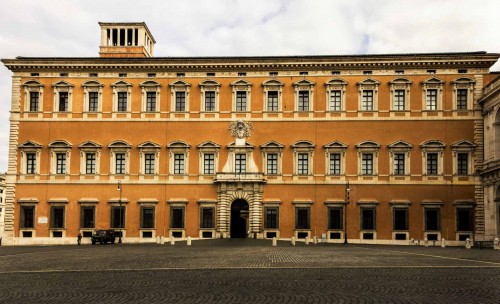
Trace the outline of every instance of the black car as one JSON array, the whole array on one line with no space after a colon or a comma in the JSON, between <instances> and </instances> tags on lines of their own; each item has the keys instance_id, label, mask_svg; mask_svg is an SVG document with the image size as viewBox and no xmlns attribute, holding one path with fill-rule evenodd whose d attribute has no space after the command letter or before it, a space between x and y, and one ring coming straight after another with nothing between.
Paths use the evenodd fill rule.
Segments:
<instances>
[{"instance_id":1,"label":"black car","mask_svg":"<svg viewBox=\"0 0 500 304\"><path fill-rule=\"evenodd\" d=\"M113 230L96 230L92 235L91 240L93 245L97 243L104 244L108 243L109 242L112 244L116 243L115 242L115 231Z\"/></svg>"}]
</instances>

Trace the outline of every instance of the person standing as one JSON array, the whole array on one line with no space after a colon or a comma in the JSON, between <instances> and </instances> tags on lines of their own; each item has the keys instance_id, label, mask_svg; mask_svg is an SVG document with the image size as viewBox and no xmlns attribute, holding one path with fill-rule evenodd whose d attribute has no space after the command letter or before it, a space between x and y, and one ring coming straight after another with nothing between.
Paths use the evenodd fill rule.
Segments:
<instances>
[{"instance_id":1,"label":"person standing","mask_svg":"<svg viewBox=\"0 0 500 304\"><path fill-rule=\"evenodd\" d=\"M77 237L77 241L78 245L81 245L82 236L81 232L80 232Z\"/></svg>"}]
</instances>

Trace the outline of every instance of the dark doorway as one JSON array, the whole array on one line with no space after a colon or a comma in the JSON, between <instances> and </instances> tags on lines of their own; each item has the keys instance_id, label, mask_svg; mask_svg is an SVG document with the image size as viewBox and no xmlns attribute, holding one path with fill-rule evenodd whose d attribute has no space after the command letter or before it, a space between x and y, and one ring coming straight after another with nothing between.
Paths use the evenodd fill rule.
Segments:
<instances>
[{"instance_id":1,"label":"dark doorway","mask_svg":"<svg viewBox=\"0 0 500 304\"><path fill-rule=\"evenodd\" d=\"M244 200L236 200L232 203L231 210L231 228L230 232L231 238L247 238L247 224L249 211L249 207L248 203Z\"/></svg>"}]
</instances>

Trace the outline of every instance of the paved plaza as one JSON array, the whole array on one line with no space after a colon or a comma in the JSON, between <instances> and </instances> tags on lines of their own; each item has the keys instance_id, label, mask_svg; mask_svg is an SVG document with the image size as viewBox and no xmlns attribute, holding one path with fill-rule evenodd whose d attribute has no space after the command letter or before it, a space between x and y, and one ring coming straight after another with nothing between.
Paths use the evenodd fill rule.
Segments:
<instances>
[{"instance_id":1,"label":"paved plaza","mask_svg":"<svg viewBox=\"0 0 500 304\"><path fill-rule=\"evenodd\" d=\"M327 244L307 245L302 243L292 246L287 242L278 242L278 247L272 247L269 240L212 240L194 241L190 247L184 242L177 242L175 246L169 245L143 244L20 247L0 247L0 303L365 303L500 303L500 252L489 249L469 249L454 247L392 246Z\"/></svg>"}]
</instances>

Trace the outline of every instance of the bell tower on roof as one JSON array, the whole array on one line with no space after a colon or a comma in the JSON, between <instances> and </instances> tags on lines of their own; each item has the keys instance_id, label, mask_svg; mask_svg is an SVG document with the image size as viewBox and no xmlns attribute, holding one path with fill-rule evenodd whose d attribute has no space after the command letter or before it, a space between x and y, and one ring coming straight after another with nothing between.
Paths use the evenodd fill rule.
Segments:
<instances>
[{"instance_id":1,"label":"bell tower on roof","mask_svg":"<svg viewBox=\"0 0 500 304\"><path fill-rule=\"evenodd\" d=\"M154 53L154 47L155 41L145 22L133 22L117 23L99 22L101 30L101 40L99 53L100 57L122 57L126 58L153 57Z\"/></svg>"}]
</instances>

